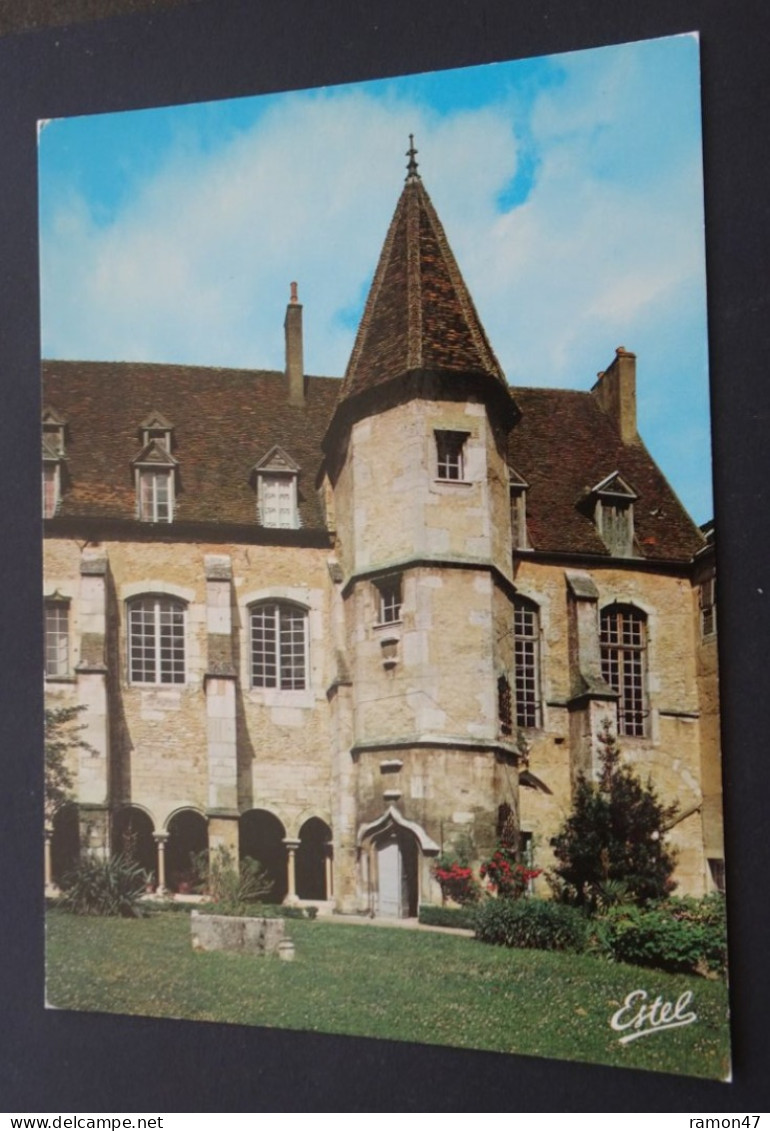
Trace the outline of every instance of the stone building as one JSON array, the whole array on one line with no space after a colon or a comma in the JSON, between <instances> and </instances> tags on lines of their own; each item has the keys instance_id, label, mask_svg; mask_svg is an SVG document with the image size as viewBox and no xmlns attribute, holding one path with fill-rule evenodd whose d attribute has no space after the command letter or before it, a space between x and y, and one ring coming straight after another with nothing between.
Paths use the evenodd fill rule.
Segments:
<instances>
[{"instance_id":1,"label":"stone building","mask_svg":"<svg viewBox=\"0 0 770 1131\"><path fill-rule=\"evenodd\" d=\"M419 903L440 901L430 862L462 837L480 858L492 849L504 817L519 829L523 851L547 867L550 841L567 815L576 774L597 772L597 733L611 717L625 758L680 812L666 836L678 853L678 890L699 894L723 883L712 548L680 504L636 432L635 355L621 347L590 392L509 387L487 338L410 151L407 180L388 231L346 373L341 380L305 375L301 308L294 284L285 320L286 372L242 371L155 364L54 361L44 363L43 474L47 702L82 705L87 745L75 752L76 803L60 808L47 832L47 883L55 883L80 847L116 852L128 842L161 888L179 889L189 880L190 853L219 845L262 861L274 878L274 898L326 901L340 911L413 916Z\"/></svg>"}]
</instances>

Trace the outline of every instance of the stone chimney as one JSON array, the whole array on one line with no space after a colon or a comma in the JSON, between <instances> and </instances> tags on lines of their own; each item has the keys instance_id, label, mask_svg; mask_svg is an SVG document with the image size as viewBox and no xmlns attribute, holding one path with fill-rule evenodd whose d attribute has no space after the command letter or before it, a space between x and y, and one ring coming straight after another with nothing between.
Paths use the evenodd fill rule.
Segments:
<instances>
[{"instance_id":1,"label":"stone chimney","mask_svg":"<svg viewBox=\"0 0 770 1131\"><path fill-rule=\"evenodd\" d=\"M285 370L289 402L293 404L302 405L305 399L305 388L303 354L302 307L298 300L296 282L291 282L290 287L290 300L287 308L284 326L285 332Z\"/></svg>"},{"instance_id":2,"label":"stone chimney","mask_svg":"<svg viewBox=\"0 0 770 1131\"><path fill-rule=\"evenodd\" d=\"M612 418L624 443L639 443L640 439L637 431L636 408L636 355L620 345L616 350L616 356L608 369L598 374L598 380L591 390L603 411Z\"/></svg>"}]
</instances>

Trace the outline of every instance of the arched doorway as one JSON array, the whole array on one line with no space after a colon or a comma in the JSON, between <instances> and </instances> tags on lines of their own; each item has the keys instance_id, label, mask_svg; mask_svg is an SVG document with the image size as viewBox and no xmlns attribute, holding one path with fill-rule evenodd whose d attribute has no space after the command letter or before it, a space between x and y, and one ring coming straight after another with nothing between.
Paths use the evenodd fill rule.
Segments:
<instances>
[{"instance_id":1,"label":"arched doorway","mask_svg":"<svg viewBox=\"0 0 770 1131\"><path fill-rule=\"evenodd\" d=\"M391 918L416 917L418 913L418 847L415 837L408 831L393 824L372 838L375 857L375 869L377 898L374 912L379 916Z\"/></svg>"},{"instance_id":2,"label":"arched doorway","mask_svg":"<svg viewBox=\"0 0 770 1131\"><path fill-rule=\"evenodd\" d=\"M273 888L268 898L275 903L281 902L287 894L287 881L286 848L284 844L285 830L280 820L267 810L253 809L242 814L239 821L239 859L249 857L258 861L264 867L273 883Z\"/></svg>"},{"instance_id":3,"label":"arched doorway","mask_svg":"<svg viewBox=\"0 0 770 1131\"><path fill-rule=\"evenodd\" d=\"M330 898L331 893L327 891L327 860L330 849L331 831L328 825L319 818L313 817L306 820L299 831L299 846L296 853L296 883L297 895L300 899L317 900L326 900Z\"/></svg>"},{"instance_id":4,"label":"arched doorway","mask_svg":"<svg viewBox=\"0 0 770 1131\"><path fill-rule=\"evenodd\" d=\"M152 820L147 813L135 806L124 806L113 814L111 847L113 856L121 854L128 857L147 872L155 876L157 869L157 851L153 836L154 828Z\"/></svg>"},{"instance_id":5,"label":"arched doorway","mask_svg":"<svg viewBox=\"0 0 770 1131\"><path fill-rule=\"evenodd\" d=\"M53 816L51 842L51 869L53 882L59 887L63 879L75 866L80 854L80 841L79 818L77 805L73 803L66 803L59 808Z\"/></svg>"},{"instance_id":6,"label":"arched doorway","mask_svg":"<svg viewBox=\"0 0 770 1131\"><path fill-rule=\"evenodd\" d=\"M379 818L360 828L357 839L360 851L360 878L372 915L393 918L417 917L420 898L420 869L428 864L425 858L436 857L439 852L439 846L420 825L405 818L395 806L391 804Z\"/></svg>"},{"instance_id":7,"label":"arched doorway","mask_svg":"<svg viewBox=\"0 0 770 1131\"><path fill-rule=\"evenodd\" d=\"M183 809L173 815L167 825L169 837L165 851L166 871L167 883L171 890L180 891L190 890L196 879L194 858L208 850L208 834L206 818L194 809Z\"/></svg>"}]
</instances>

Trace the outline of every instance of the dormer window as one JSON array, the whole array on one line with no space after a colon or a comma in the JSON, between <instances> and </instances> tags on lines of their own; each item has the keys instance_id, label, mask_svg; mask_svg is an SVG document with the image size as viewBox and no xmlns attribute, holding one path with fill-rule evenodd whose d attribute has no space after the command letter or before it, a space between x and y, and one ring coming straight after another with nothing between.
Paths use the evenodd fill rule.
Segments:
<instances>
[{"instance_id":1,"label":"dormer window","mask_svg":"<svg viewBox=\"0 0 770 1131\"><path fill-rule=\"evenodd\" d=\"M631 486L622 478L618 472L614 472L594 487L591 492L594 499L594 518L598 532L611 554L620 557L631 557L634 551L634 520L633 505L638 497Z\"/></svg>"},{"instance_id":2,"label":"dormer window","mask_svg":"<svg viewBox=\"0 0 770 1131\"><path fill-rule=\"evenodd\" d=\"M155 523L170 523L174 517L177 460L170 454L170 425L165 436L151 436L133 462L136 491L136 510L139 521ZM142 425L143 433L146 426Z\"/></svg>"},{"instance_id":3,"label":"dormer window","mask_svg":"<svg viewBox=\"0 0 770 1131\"><path fill-rule=\"evenodd\" d=\"M275 445L257 464L254 469L257 483L257 517L262 526L274 528L295 529L300 526L297 496L297 484L299 467L283 449Z\"/></svg>"},{"instance_id":4,"label":"dormer window","mask_svg":"<svg viewBox=\"0 0 770 1131\"><path fill-rule=\"evenodd\" d=\"M140 469L138 473L138 516L141 521L150 522L171 522L173 518L174 495L172 474L170 470Z\"/></svg>"},{"instance_id":5,"label":"dormer window","mask_svg":"<svg viewBox=\"0 0 770 1131\"><path fill-rule=\"evenodd\" d=\"M144 448L153 441L157 441L167 452L171 453L173 426L160 412L153 412L140 424L141 440Z\"/></svg>"},{"instance_id":6,"label":"dormer window","mask_svg":"<svg viewBox=\"0 0 770 1131\"><path fill-rule=\"evenodd\" d=\"M61 495L61 460L52 453L48 454L44 445L43 459L42 486L43 518L49 519L55 516L59 506Z\"/></svg>"},{"instance_id":7,"label":"dormer window","mask_svg":"<svg viewBox=\"0 0 770 1131\"><path fill-rule=\"evenodd\" d=\"M42 456L43 460L42 487L43 517L47 519L54 517L58 510L61 501L65 444L65 421L50 408L43 411L42 424Z\"/></svg>"},{"instance_id":8,"label":"dormer window","mask_svg":"<svg viewBox=\"0 0 770 1131\"><path fill-rule=\"evenodd\" d=\"M463 481L465 477L465 467L464 448L468 436L467 432L436 430L435 432L437 459L437 479L447 481Z\"/></svg>"},{"instance_id":9,"label":"dormer window","mask_svg":"<svg viewBox=\"0 0 770 1131\"><path fill-rule=\"evenodd\" d=\"M50 452L58 457L63 457L65 450L65 435L66 421L50 408L46 408L42 415L42 428L44 445L48 448Z\"/></svg>"},{"instance_id":10,"label":"dormer window","mask_svg":"<svg viewBox=\"0 0 770 1131\"><path fill-rule=\"evenodd\" d=\"M529 549L529 542L527 532L526 505L526 496L529 485L514 468L509 467L510 496L510 510L512 537L512 544L514 549Z\"/></svg>"}]
</instances>

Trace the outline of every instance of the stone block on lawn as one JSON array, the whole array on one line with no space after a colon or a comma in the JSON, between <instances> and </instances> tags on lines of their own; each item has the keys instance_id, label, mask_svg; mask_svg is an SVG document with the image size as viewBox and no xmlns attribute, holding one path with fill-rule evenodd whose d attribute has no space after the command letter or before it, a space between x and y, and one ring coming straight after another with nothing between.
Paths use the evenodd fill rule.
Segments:
<instances>
[{"instance_id":1,"label":"stone block on lawn","mask_svg":"<svg viewBox=\"0 0 770 1131\"><path fill-rule=\"evenodd\" d=\"M193 949L206 951L225 950L261 955L277 953L281 942L284 938L284 919L245 917L203 914L193 910L190 917L192 944Z\"/></svg>"}]
</instances>

